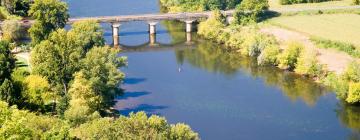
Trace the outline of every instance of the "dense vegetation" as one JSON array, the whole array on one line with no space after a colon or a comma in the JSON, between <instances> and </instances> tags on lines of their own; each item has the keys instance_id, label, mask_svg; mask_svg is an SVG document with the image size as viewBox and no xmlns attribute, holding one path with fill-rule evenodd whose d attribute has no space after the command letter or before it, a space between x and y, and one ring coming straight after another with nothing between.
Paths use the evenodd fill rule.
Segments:
<instances>
[{"instance_id":1,"label":"dense vegetation","mask_svg":"<svg viewBox=\"0 0 360 140\"><path fill-rule=\"evenodd\" d=\"M291 4L306 3L317 3L322 2L329 1L331 0L280 0L280 4L285 5Z\"/></svg>"},{"instance_id":2,"label":"dense vegetation","mask_svg":"<svg viewBox=\"0 0 360 140\"><path fill-rule=\"evenodd\" d=\"M132 114L128 117L118 116L116 111L110 108L114 105L114 98L122 93L120 85L125 75L117 69L127 64L126 58L118 56L119 50L105 45L103 33L99 24L94 21L83 21L74 23L70 30L63 29L69 17L66 4L58 0L35 0L30 9L29 13L36 21L29 30L32 40L31 63L32 67L31 72L17 67L16 60L10 51L12 47L8 41L17 42L17 22L12 21L3 25L11 30L13 34L5 32L5 40L0 42L0 139L120 139L199 139L198 134L192 131L188 125L182 124L169 125L164 118L157 116L148 117L144 112Z\"/></svg>"},{"instance_id":3,"label":"dense vegetation","mask_svg":"<svg viewBox=\"0 0 360 140\"><path fill-rule=\"evenodd\" d=\"M160 0L161 4L170 12L183 12L188 11L186 12L197 11L205 11L218 9L219 10L233 9L242 1L240 0Z\"/></svg>"}]
</instances>

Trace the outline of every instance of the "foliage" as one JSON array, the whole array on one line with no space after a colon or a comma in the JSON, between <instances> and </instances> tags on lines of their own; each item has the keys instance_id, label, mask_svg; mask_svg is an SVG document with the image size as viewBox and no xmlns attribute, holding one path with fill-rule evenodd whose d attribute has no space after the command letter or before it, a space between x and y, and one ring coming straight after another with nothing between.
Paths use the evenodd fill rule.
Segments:
<instances>
[{"instance_id":1,"label":"foliage","mask_svg":"<svg viewBox=\"0 0 360 140\"><path fill-rule=\"evenodd\" d=\"M351 44L347 43L343 43L335 41L321 39L317 38L313 38L312 40L317 44L317 47L326 48L332 48L346 53L354 57L360 58L360 50L355 46Z\"/></svg>"},{"instance_id":2,"label":"foliage","mask_svg":"<svg viewBox=\"0 0 360 140\"><path fill-rule=\"evenodd\" d=\"M257 60L258 60L258 64L261 65L277 65L277 56L278 56L280 52L280 48L276 45L269 45L271 46L266 46L258 57Z\"/></svg>"},{"instance_id":3,"label":"foliage","mask_svg":"<svg viewBox=\"0 0 360 140\"><path fill-rule=\"evenodd\" d=\"M297 63L298 58L300 55L300 53L303 49L304 48L303 45L297 42L293 42L289 43L287 48L278 56L279 66L279 68L284 69L288 69L293 70L295 67Z\"/></svg>"},{"instance_id":4,"label":"foliage","mask_svg":"<svg viewBox=\"0 0 360 140\"><path fill-rule=\"evenodd\" d=\"M26 100L26 102L32 105L32 106L36 106L38 108L43 108L44 105L47 100L48 99L49 99L51 94L50 90L50 86L47 80L41 76L37 75L28 75L23 82L23 95Z\"/></svg>"},{"instance_id":5,"label":"foliage","mask_svg":"<svg viewBox=\"0 0 360 140\"><path fill-rule=\"evenodd\" d=\"M2 25L1 27L3 35L3 40L10 41L8 42L13 42L17 41L22 37L21 28L20 24L18 20L5 20Z\"/></svg>"},{"instance_id":6,"label":"foliage","mask_svg":"<svg viewBox=\"0 0 360 140\"><path fill-rule=\"evenodd\" d=\"M34 0L34 5L33 3L31 7L29 13L36 21L29 30L30 35L32 39L32 44L35 45L48 38L48 37L51 32L64 27L69 17L69 16L68 12L67 14L68 8L65 2L62 2L58 0Z\"/></svg>"},{"instance_id":7,"label":"foliage","mask_svg":"<svg viewBox=\"0 0 360 140\"><path fill-rule=\"evenodd\" d=\"M126 57L118 57L119 50L108 47L95 47L89 51L86 56L81 62L83 65L82 70L84 77L90 81L92 89L95 93L101 97L100 101L102 108L106 108L112 105L113 100L120 92L119 85L123 79L124 75L118 68L126 65Z\"/></svg>"},{"instance_id":8,"label":"foliage","mask_svg":"<svg viewBox=\"0 0 360 140\"><path fill-rule=\"evenodd\" d=\"M354 61L354 62L349 63L342 76L346 81L355 82L360 82L360 65L359 63Z\"/></svg>"},{"instance_id":9,"label":"foliage","mask_svg":"<svg viewBox=\"0 0 360 140\"><path fill-rule=\"evenodd\" d=\"M20 20L21 18L21 17L14 15L10 14L5 7L1 6L0 7L0 19L3 20L9 20L13 19L16 20Z\"/></svg>"},{"instance_id":10,"label":"foliage","mask_svg":"<svg viewBox=\"0 0 360 140\"><path fill-rule=\"evenodd\" d=\"M36 45L31 55L31 63L33 67L33 73L47 78L50 83L52 87L56 87L58 91L62 92L62 96L67 93L68 84L72 79L74 73L79 70L79 62L82 56L82 46L77 46L73 36L69 34L63 29L60 29L50 35L49 40L42 41L40 44Z\"/></svg>"},{"instance_id":11,"label":"foliage","mask_svg":"<svg viewBox=\"0 0 360 140\"><path fill-rule=\"evenodd\" d=\"M352 81L349 85L349 89L348 96L346 99L347 102L352 104L356 103L360 103L360 83L352 83Z\"/></svg>"},{"instance_id":12,"label":"foliage","mask_svg":"<svg viewBox=\"0 0 360 140\"><path fill-rule=\"evenodd\" d=\"M15 67L15 59L11 53L10 50L10 46L8 42L4 41L0 41L0 83L2 83L6 78L10 79L11 75L11 73Z\"/></svg>"},{"instance_id":13,"label":"foliage","mask_svg":"<svg viewBox=\"0 0 360 140\"><path fill-rule=\"evenodd\" d=\"M285 5L295 4L304 3L318 3L328 1L332 1L330 0L280 0L280 4Z\"/></svg>"},{"instance_id":14,"label":"foliage","mask_svg":"<svg viewBox=\"0 0 360 140\"><path fill-rule=\"evenodd\" d=\"M30 0L2 0L1 3L1 5L5 7L7 11L11 14L19 15L20 16L26 16L30 7Z\"/></svg>"},{"instance_id":15,"label":"foliage","mask_svg":"<svg viewBox=\"0 0 360 140\"><path fill-rule=\"evenodd\" d=\"M121 139L176 139L191 140L195 140L199 139L198 134L192 131L190 127L183 124L169 125L164 118L156 116L147 117L144 112L139 112L135 114L131 113L129 117L119 116L121 117L115 120L111 118L102 118L91 121L76 128L72 130L71 135L77 138L82 139L110 139L115 137Z\"/></svg>"},{"instance_id":16,"label":"foliage","mask_svg":"<svg viewBox=\"0 0 360 140\"><path fill-rule=\"evenodd\" d=\"M198 27L198 34L205 36L209 39L216 39L221 33L221 31L225 26L224 22L225 20L224 16L222 15L220 11L217 10L213 12L210 18L209 18L205 21L200 23Z\"/></svg>"},{"instance_id":17,"label":"foliage","mask_svg":"<svg viewBox=\"0 0 360 140\"><path fill-rule=\"evenodd\" d=\"M324 72L323 71L323 66L320 64L319 63L317 59L317 51L313 49L302 49L299 57L296 64L295 72L299 74L306 75L310 76L311 77L321 76Z\"/></svg>"},{"instance_id":18,"label":"foliage","mask_svg":"<svg viewBox=\"0 0 360 140\"><path fill-rule=\"evenodd\" d=\"M352 0L352 3L355 5L360 5L360 0Z\"/></svg>"},{"instance_id":19,"label":"foliage","mask_svg":"<svg viewBox=\"0 0 360 140\"><path fill-rule=\"evenodd\" d=\"M75 38L74 40L79 41L81 41L79 46L82 46L85 51L86 52L92 48L94 46L103 46L105 45L105 41L103 37L103 32L101 26L95 21L90 21L83 21L75 22L72 26L72 28L69 33L76 37Z\"/></svg>"},{"instance_id":20,"label":"foliage","mask_svg":"<svg viewBox=\"0 0 360 140\"><path fill-rule=\"evenodd\" d=\"M99 118L99 116L96 111L99 109L100 103L100 96L95 93L92 88L91 82L84 78L84 75L81 71L80 73L76 73L74 81L69 90L69 93L71 97L71 99L69 103L69 109L65 111L65 118L70 121L72 125L79 125L93 119L94 118Z\"/></svg>"},{"instance_id":21,"label":"foliage","mask_svg":"<svg viewBox=\"0 0 360 140\"><path fill-rule=\"evenodd\" d=\"M160 0L162 6L166 7L169 12L183 12L200 11L219 10L223 10L232 9L236 7L241 1L242 0Z\"/></svg>"},{"instance_id":22,"label":"foliage","mask_svg":"<svg viewBox=\"0 0 360 140\"><path fill-rule=\"evenodd\" d=\"M235 24L246 25L251 23L255 23L259 21L260 17L260 16L263 12L263 10L267 10L269 8L268 1L266 0L243 0L239 6L238 6L234 15L235 19Z\"/></svg>"}]
</instances>

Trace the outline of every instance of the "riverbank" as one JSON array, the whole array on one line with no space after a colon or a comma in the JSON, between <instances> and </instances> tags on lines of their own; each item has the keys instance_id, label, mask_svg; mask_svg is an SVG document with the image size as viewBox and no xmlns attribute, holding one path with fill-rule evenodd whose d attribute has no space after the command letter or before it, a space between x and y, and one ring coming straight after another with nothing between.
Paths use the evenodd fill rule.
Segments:
<instances>
[{"instance_id":1,"label":"riverbank","mask_svg":"<svg viewBox=\"0 0 360 140\"><path fill-rule=\"evenodd\" d=\"M234 25L227 25L221 21L221 15L215 13L212 17L205 21L200 23L198 33L207 39L211 39L222 44L232 51L239 52L241 53L238 55L244 55L257 58L258 65L272 65L285 70L294 72L298 74L313 78L316 82L321 82L328 86L332 87L336 92L339 98L346 100L347 102L356 103L360 101L358 94L358 84L360 76L359 63L359 59L343 52L332 49L319 48L316 43L310 37L298 32L285 29L280 27L272 26L263 23L257 24L251 24L244 26ZM349 98L356 98L354 100Z\"/></svg>"}]
</instances>

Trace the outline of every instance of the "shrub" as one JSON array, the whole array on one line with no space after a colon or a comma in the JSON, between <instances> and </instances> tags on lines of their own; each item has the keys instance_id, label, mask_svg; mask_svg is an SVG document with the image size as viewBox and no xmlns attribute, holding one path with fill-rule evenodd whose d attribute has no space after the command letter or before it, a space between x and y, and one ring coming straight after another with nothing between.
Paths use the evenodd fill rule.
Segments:
<instances>
[{"instance_id":1,"label":"shrub","mask_svg":"<svg viewBox=\"0 0 360 140\"><path fill-rule=\"evenodd\" d=\"M307 75L311 77L313 77L320 76L322 73L323 75L323 67L322 65L318 63L316 50L310 49L303 49L300 54L300 57L298 58L295 70L295 72L300 74Z\"/></svg>"},{"instance_id":2,"label":"shrub","mask_svg":"<svg viewBox=\"0 0 360 140\"><path fill-rule=\"evenodd\" d=\"M354 62L349 63L349 64L345 70L342 76L343 76L344 79L350 82L360 82L360 64L354 61Z\"/></svg>"},{"instance_id":3,"label":"shrub","mask_svg":"<svg viewBox=\"0 0 360 140\"><path fill-rule=\"evenodd\" d=\"M258 56L257 60L259 65L277 65L277 56L278 56L280 52L280 48L276 45L269 45L271 46L266 46L259 56Z\"/></svg>"},{"instance_id":4,"label":"shrub","mask_svg":"<svg viewBox=\"0 0 360 140\"><path fill-rule=\"evenodd\" d=\"M292 4L307 3L317 3L327 1L331 1L329 0L280 0L280 4L285 5Z\"/></svg>"},{"instance_id":5,"label":"shrub","mask_svg":"<svg viewBox=\"0 0 360 140\"><path fill-rule=\"evenodd\" d=\"M214 11L214 12L210 18L204 22L201 22L199 25L198 30L198 34L204 36L209 39L217 39L219 35L220 35L222 31L221 31L225 26L224 22L225 20L224 16L222 15L220 11L216 10L218 11Z\"/></svg>"},{"instance_id":6,"label":"shrub","mask_svg":"<svg viewBox=\"0 0 360 140\"><path fill-rule=\"evenodd\" d=\"M352 3L355 5L360 5L360 0L352 0Z\"/></svg>"},{"instance_id":7,"label":"shrub","mask_svg":"<svg viewBox=\"0 0 360 140\"><path fill-rule=\"evenodd\" d=\"M335 90L336 94L339 99L346 99L349 85L348 87L348 82L342 79L341 76L339 76L332 72L333 73L330 73L323 79L321 81L323 84Z\"/></svg>"},{"instance_id":8,"label":"shrub","mask_svg":"<svg viewBox=\"0 0 360 140\"><path fill-rule=\"evenodd\" d=\"M268 1L266 0L243 0L239 6L238 6L234 15L235 19L235 24L246 25L252 23L258 22L260 18L260 14L263 13L263 10L267 10L269 7Z\"/></svg>"},{"instance_id":9,"label":"shrub","mask_svg":"<svg viewBox=\"0 0 360 140\"><path fill-rule=\"evenodd\" d=\"M360 83L351 83L349 84L349 88L348 97L346 99L347 102L352 104L357 103L359 103L360 101Z\"/></svg>"},{"instance_id":10,"label":"shrub","mask_svg":"<svg viewBox=\"0 0 360 140\"><path fill-rule=\"evenodd\" d=\"M21 27L19 22L17 21L19 20L6 20L2 23L4 24L1 26L3 33L3 39L8 41L11 42L18 41L22 36L21 31Z\"/></svg>"},{"instance_id":11,"label":"shrub","mask_svg":"<svg viewBox=\"0 0 360 140\"><path fill-rule=\"evenodd\" d=\"M297 60L300 55L301 50L303 50L303 45L297 42L291 42L285 50L278 56L279 64L279 68L283 69L287 69L291 70L295 68L297 61Z\"/></svg>"}]
</instances>

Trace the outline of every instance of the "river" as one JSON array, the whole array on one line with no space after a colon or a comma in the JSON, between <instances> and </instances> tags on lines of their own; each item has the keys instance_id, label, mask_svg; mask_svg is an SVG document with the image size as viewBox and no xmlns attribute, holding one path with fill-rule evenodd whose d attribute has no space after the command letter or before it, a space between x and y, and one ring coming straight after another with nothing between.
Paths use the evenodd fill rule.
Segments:
<instances>
[{"instance_id":1,"label":"river","mask_svg":"<svg viewBox=\"0 0 360 140\"><path fill-rule=\"evenodd\" d=\"M120 55L128 57L129 66L121 69L127 76L124 82L125 95L117 98L118 102L115 106L123 115L127 115L131 112L144 111L149 114L155 114L163 116L171 123L183 122L190 125L205 140L233 140L244 139L261 140L266 139L289 140L307 140L324 139L331 140L360 139L360 112L359 107L347 106L338 100L333 93L308 79L270 67L258 67L255 60L230 53L222 49L220 45L202 39L193 34L191 42L187 44L184 23L165 21L158 24L157 45L148 45L149 37L147 30L147 24L143 22L136 22L122 23L120 30L120 42L124 50ZM71 17L123 15L130 14L156 13L160 12L159 0L68 0ZM107 44L113 43L110 24L102 24Z\"/></svg>"}]
</instances>

